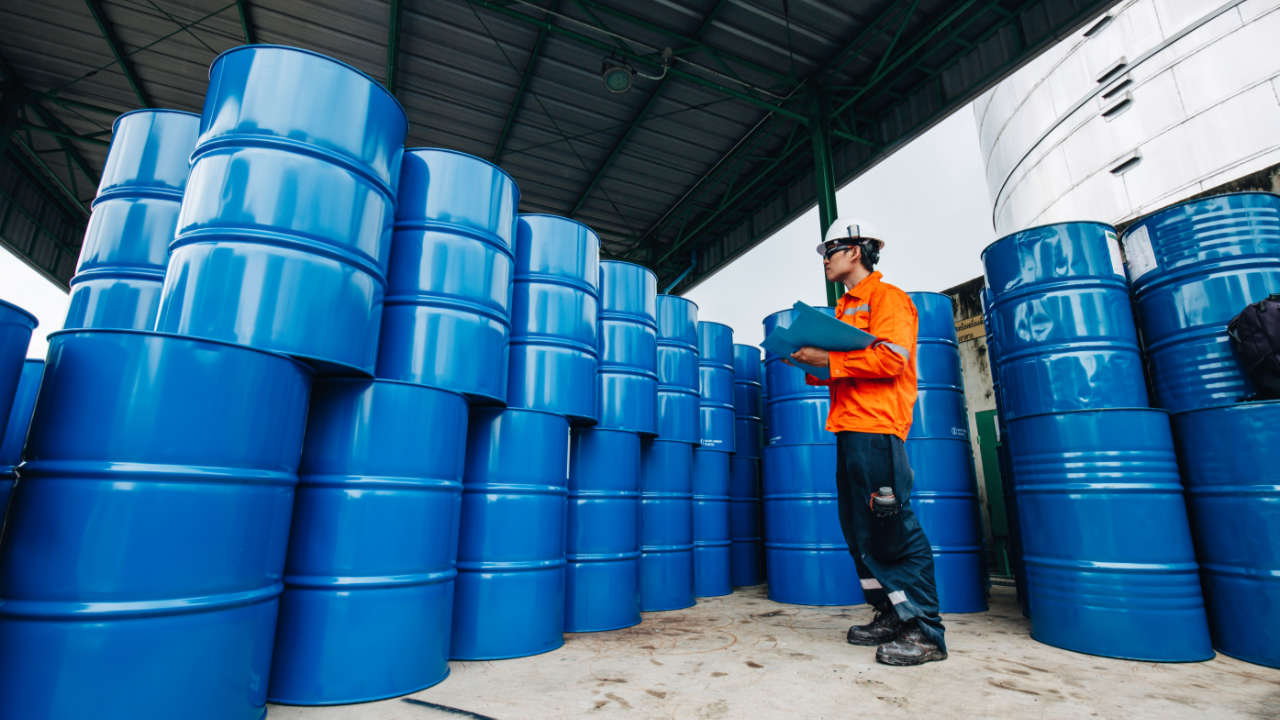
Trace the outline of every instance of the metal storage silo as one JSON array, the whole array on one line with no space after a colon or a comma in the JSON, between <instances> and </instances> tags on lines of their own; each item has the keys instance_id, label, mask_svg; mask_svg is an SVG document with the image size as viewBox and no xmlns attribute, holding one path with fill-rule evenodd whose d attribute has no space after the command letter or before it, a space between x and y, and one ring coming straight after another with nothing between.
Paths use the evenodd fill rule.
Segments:
<instances>
[{"instance_id":1,"label":"metal storage silo","mask_svg":"<svg viewBox=\"0 0 1280 720\"><path fill-rule=\"evenodd\" d=\"M390 380L328 379L315 383L299 473L268 696L274 703L320 705L362 702L406 694L438 683L447 677L463 465L468 407L462 394Z\"/></svg>"},{"instance_id":2,"label":"metal storage silo","mask_svg":"<svg viewBox=\"0 0 1280 720\"><path fill-rule=\"evenodd\" d=\"M543 411L513 408L473 408L468 432L457 562L451 658L462 660L481 660L520 657L554 650L563 644L565 601L565 523L569 460L569 426L564 416Z\"/></svg>"},{"instance_id":3,"label":"metal storage silo","mask_svg":"<svg viewBox=\"0 0 1280 720\"><path fill-rule=\"evenodd\" d=\"M155 323L165 271L190 167L190 157L200 130L200 115L172 110L140 110L122 114L113 124L111 144L86 230L75 276L70 280L70 298L64 329L93 328L153 329Z\"/></svg>"},{"instance_id":4,"label":"metal storage silo","mask_svg":"<svg viewBox=\"0 0 1280 720\"><path fill-rule=\"evenodd\" d=\"M375 365L396 194L407 123L403 108L381 84L350 66L310 51L280 46L252 45L227 50L213 61L197 145L167 266L156 330L237 343L292 355L327 373L372 373Z\"/></svg>"},{"instance_id":5,"label":"metal storage silo","mask_svg":"<svg viewBox=\"0 0 1280 720\"><path fill-rule=\"evenodd\" d=\"M574 424L594 424L597 420L596 376L598 368L599 238L589 227L571 219L549 215L520 214L517 220L516 258L512 304L512 322L507 399L507 406L549 411L566 416Z\"/></svg>"},{"instance_id":6,"label":"metal storage silo","mask_svg":"<svg viewBox=\"0 0 1280 720\"><path fill-rule=\"evenodd\" d=\"M377 376L460 391L476 402L501 404L506 401L516 215L519 193L515 181L499 168L482 159L451 150L435 148L412 148L405 151L401 169L377 361Z\"/></svg>"},{"instance_id":7,"label":"metal storage silo","mask_svg":"<svg viewBox=\"0 0 1280 720\"><path fill-rule=\"evenodd\" d=\"M309 369L282 355L207 340L131 330L93 329L52 333L46 368L0 550L0 689L7 710L16 716L72 720L89 717L113 720L180 717L198 720L258 720L264 714L279 596L311 382Z\"/></svg>"}]
</instances>

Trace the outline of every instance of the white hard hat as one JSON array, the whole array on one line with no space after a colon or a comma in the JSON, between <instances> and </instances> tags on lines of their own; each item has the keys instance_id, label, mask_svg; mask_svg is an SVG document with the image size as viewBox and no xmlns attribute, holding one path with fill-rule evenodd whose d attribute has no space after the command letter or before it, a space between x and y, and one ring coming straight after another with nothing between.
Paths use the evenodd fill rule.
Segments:
<instances>
[{"instance_id":1,"label":"white hard hat","mask_svg":"<svg viewBox=\"0 0 1280 720\"><path fill-rule=\"evenodd\" d=\"M877 251L883 248L884 242L877 231L866 223L854 218L842 217L836 219L827 230L823 243L819 244L816 249L819 255L824 255L831 249L840 245L850 245L866 240L875 243Z\"/></svg>"}]
</instances>

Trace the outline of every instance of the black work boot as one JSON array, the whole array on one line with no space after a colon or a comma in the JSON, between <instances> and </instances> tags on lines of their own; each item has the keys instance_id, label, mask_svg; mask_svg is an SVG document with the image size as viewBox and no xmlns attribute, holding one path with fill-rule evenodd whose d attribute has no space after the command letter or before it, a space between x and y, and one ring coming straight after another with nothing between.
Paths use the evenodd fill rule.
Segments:
<instances>
[{"instance_id":1,"label":"black work boot","mask_svg":"<svg viewBox=\"0 0 1280 720\"><path fill-rule=\"evenodd\" d=\"M899 633L902 627L902 622L892 609L885 610L877 609L873 620L870 624L850 626L847 635L847 640L850 644L864 646L873 646L893 640Z\"/></svg>"},{"instance_id":2,"label":"black work boot","mask_svg":"<svg viewBox=\"0 0 1280 720\"><path fill-rule=\"evenodd\" d=\"M904 626L897 638L878 647L876 655L877 662L894 666L908 666L919 665L927 662L945 660L948 656L939 646L927 637L914 621Z\"/></svg>"}]
</instances>

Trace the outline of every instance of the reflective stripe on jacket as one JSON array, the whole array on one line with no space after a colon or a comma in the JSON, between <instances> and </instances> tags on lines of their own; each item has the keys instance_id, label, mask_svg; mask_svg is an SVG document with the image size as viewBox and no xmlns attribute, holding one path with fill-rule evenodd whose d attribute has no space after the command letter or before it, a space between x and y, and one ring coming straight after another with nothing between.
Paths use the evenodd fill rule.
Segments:
<instances>
[{"instance_id":1,"label":"reflective stripe on jacket","mask_svg":"<svg viewBox=\"0 0 1280 720\"><path fill-rule=\"evenodd\" d=\"M836 307L836 317L875 336L877 340L868 349L829 353L830 380L821 380L806 374L808 384L829 386L831 400L826 429L831 432L849 431L893 434L905 440L912 421L912 413L917 393L916 348L918 325L917 310L907 294L895 286L882 282L881 272L874 272L840 297Z\"/></svg>"}]
</instances>

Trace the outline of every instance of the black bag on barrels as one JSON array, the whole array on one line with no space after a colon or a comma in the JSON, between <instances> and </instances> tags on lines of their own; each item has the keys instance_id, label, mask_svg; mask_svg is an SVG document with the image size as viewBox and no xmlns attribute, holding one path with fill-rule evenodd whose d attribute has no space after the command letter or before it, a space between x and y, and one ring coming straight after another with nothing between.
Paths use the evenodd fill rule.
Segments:
<instances>
[{"instance_id":1,"label":"black bag on barrels","mask_svg":"<svg viewBox=\"0 0 1280 720\"><path fill-rule=\"evenodd\" d=\"M1280 398L1280 292L1248 306L1228 324L1228 333L1244 373L1255 386L1258 398L1269 399Z\"/></svg>"}]
</instances>

